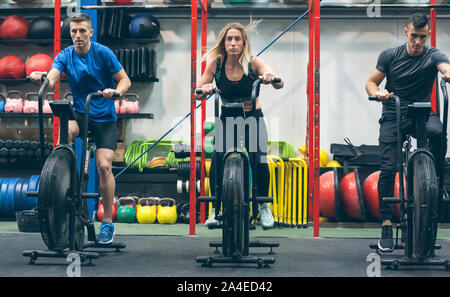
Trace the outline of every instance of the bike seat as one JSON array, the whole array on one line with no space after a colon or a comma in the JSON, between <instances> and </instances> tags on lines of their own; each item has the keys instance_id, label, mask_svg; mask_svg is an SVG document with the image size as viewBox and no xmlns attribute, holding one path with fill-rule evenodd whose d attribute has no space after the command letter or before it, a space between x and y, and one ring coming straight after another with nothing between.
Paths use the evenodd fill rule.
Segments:
<instances>
[{"instance_id":1,"label":"bike seat","mask_svg":"<svg viewBox=\"0 0 450 297\"><path fill-rule=\"evenodd\" d=\"M60 117L67 114L68 120L75 120L75 116L74 111L72 106L68 100L56 100L49 103L50 106L54 115Z\"/></svg>"},{"instance_id":2,"label":"bike seat","mask_svg":"<svg viewBox=\"0 0 450 297\"><path fill-rule=\"evenodd\" d=\"M427 121L431 110L431 102L415 102L413 103L408 105L407 116L407 118L413 118L422 117L422 115L425 119L425 121Z\"/></svg>"}]
</instances>

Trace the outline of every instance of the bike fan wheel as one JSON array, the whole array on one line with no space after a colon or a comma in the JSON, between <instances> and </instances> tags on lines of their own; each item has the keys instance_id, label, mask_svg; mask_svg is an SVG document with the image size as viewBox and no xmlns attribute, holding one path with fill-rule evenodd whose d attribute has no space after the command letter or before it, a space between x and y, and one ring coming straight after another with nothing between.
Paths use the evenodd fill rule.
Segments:
<instances>
[{"instance_id":1,"label":"bike fan wheel","mask_svg":"<svg viewBox=\"0 0 450 297\"><path fill-rule=\"evenodd\" d=\"M437 233L438 215L438 186L434 162L430 156L424 154L420 154L414 158L413 181L414 208L413 217L413 250L416 257L421 260L434 256L434 247Z\"/></svg>"},{"instance_id":2,"label":"bike fan wheel","mask_svg":"<svg viewBox=\"0 0 450 297\"><path fill-rule=\"evenodd\" d=\"M63 149L56 149L48 157L44 165L41 173L38 197L38 207L39 221L42 237L45 243L50 250L63 250L69 246L69 221L71 208L69 201L72 190L71 188L72 182L72 154L69 150Z\"/></svg>"},{"instance_id":3,"label":"bike fan wheel","mask_svg":"<svg viewBox=\"0 0 450 297\"><path fill-rule=\"evenodd\" d=\"M249 218L245 215L244 202L244 161L239 154L231 154L226 160L224 166L222 199L223 203L223 216L224 220L223 225L223 252L224 256L229 256L234 257L243 255L244 249L244 230L245 224L244 220Z\"/></svg>"}]
</instances>

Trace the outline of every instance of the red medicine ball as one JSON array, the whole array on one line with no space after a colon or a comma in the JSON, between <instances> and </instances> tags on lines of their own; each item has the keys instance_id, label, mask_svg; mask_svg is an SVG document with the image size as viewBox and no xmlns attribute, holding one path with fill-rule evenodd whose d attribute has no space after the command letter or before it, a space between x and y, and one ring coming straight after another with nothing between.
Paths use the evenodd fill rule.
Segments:
<instances>
[{"instance_id":1,"label":"red medicine ball","mask_svg":"<svg viewBox=\"0 0 450 297\"><path fill-rule=\"evenodd\" d=\"M50 72L53 61L53 58L45 54L37 54L32 56L31 56L26 63L26 75L29 76L32 72L37 71L43 71Z\"/></svg>"},{"instance_id":2,"label":"red medicine ball","mask_svg":"<svg viewBox=\"0 0 450 297\"><path fill-rule=\"evenodd\" d=\"M319 207L321 215L327 218L336 218L335 201L335 188L334 175L334 171L327 171L320 176L319 183L319 194L320 192L319 201Z\"/></svg>"},{"instance_id":3,"label":"red medicine ball","mask_svg":"<svg viewBox=\"0 0 450 297\"><path fill-rule=\"evenodd\" d=\"M3 79L23 79L25 76L25 62L20 58L11 54L0 59L0 78Z\"/></svg>"},{"instance_id":4,"label":"red medicine ball","mask_svg":"<svg viewBox=\"0 0 450 297\"><path fill-rule=\"evenodd\" d=\"M5 18L0 25L0 38L4 39L19 40L27 39L29 25L28 21L24 18L18 15L10 15Z\"/></svg>"},{"instance_id":5,"label":"red medicine ball","mask_svg":"<svg viewBox=\"0 0 450 297\"><path fill-rule=\"evenodd\" d=\"M342 199L344 212L350 217L356 219L362 219L357 186L355 172L351 172L344 176L344 177L341 181L339 187L340 195Z\"/></svg>"}]
</instances>

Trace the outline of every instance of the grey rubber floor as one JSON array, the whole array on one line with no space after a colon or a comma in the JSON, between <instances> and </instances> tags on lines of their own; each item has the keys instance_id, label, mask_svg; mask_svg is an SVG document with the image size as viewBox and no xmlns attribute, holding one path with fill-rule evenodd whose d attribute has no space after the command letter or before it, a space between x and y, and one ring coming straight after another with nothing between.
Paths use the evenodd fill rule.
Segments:
<instances>
[{"instance_id":1,"label":"grey rubber floor","mask_svg":"<svg viewBox=\"0 0 450 297\"><path fill-rule=\"evenodd\" d=\"M172 235L168 236L158 235L116 235L115 241L126 243L126 248L121 252L109 252L101 251L101 257L94 259L91 266L82 264L79 271L81 277L137 277L141 276L158 277L363 277L367 276L367 268L371 263L367 261L368 255L373 252L368 245L376 240L368 238L361 239L353 238L303 238L275 237L265 238L259 237L254 239L280 242L280 246L274 249L276 262L268 268L258 269L253 265L216 264L211 267L203 267L195 261L197 256L213 256L214 249L208 246L209 241L219 239L199 236ZM39 233L0 233L0 277L66 277L69 263L66 259L54 258L39 258L33 265L28 264L29 258L22 255L22 250L46 249ZM380 276L385 277L429 277L450 277L450 271L445 271L442 267L422 268L418 270L410 268L402 268L398 271L380 269ZM450 259L450 240L446 239L437 240L442 246L442 250L437 251L438 256ZM267 255L268 248L253 248L251 253L259 255ZM401 255L402 251L396 251L395 254Z\"/></svg>"}]
</instances>

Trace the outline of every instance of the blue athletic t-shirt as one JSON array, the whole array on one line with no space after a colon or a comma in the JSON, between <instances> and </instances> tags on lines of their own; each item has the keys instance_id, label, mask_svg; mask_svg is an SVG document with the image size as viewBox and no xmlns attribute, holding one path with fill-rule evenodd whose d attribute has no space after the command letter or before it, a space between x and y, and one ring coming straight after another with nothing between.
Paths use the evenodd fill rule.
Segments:
<instances>
[{"instance_id":1,"label":"blue athletic t-shirt","mask_svg":"<svg viewBox=\"0 0 450 297\"><path fill-rule=\"evenodd\" d=\"M93 92L102 91L107 88L115 89L115 81L113 76L123 68L111 49L96 42L91 42L91 46L89 52L84 55L79 55L75 50L73 45L66 48L59 53L54 60L52 67L58 69L61 73L65 72L69 84L73 95L73 105L76 112L85 113L85 103L87 95ZM113 100L105 98L99 98L97 99L91 99L90 104L89 116L91 120L98 122L113 122L117 121L117 117Z\"/></svg>"}]
</instances>

